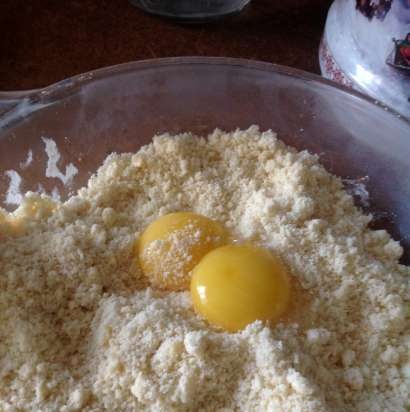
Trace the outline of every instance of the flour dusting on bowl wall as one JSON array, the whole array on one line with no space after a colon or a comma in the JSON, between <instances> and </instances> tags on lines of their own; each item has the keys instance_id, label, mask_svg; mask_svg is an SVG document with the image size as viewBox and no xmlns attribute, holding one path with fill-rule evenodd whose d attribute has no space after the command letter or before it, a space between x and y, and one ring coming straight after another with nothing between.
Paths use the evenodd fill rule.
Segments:
<instances>
[{"instance_id":1,"label":"flour dusting on bowl wall","mask_svg":"<svg viewBox=\"0 0 410 412\"><path fill-rule=\"evenodd\" d=\"M61 154L53 138L41 137L41 139L44 144L44 150L47 157L44 167L44 174L43 178L55 178L59 180L63 186L69 189L71 186L74 178L78 173L77 167L72 163L66 164L64 173L59 167L58 164L61 158ZM4 173L9 180L9 184L5 196L4 204L10 206L19 206L24 197L23 189L25 182L21 172L26 170L30 173L30 166L32 165L34 156L31 148L27 153L25 161L18 163L19 168L6 170ZM48 192L41 183L37 183L36 187L32 191L36 193L49 195L55 200L61 200L60 192L58 186L55 186Z\"/></svg>"},{"instance_id":2,"label":"flour dusting on bowl wall","mask_svg":"<svg viewBox=\"0 0 410 412\"><path fill-rule=\"evenodd\" d=\"M406 117L410 117L410 0L336 0L330 8L319 53L322 74L326 77L364 92L392 108Z\"/></svg>"}]
</instances>

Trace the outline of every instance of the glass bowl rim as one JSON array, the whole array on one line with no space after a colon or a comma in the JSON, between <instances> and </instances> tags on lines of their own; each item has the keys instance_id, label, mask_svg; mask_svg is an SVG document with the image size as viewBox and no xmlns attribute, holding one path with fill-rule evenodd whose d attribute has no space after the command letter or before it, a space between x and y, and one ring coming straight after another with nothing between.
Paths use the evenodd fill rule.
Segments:
<instances>
[{"instance_id":1,"label":"glass bowl rim","mask_svg":"<svg viewBox=\"0 0 410 412\"><path fill-rule=\"evenodd\" d=\"M241 58L221 57L186 56L182 57L171 57L150 59L128 62L96 69L72 76L42 88L29 90L13 91L0 91L0 102L5 108L0 113L0 132L12 124L32 113L42 109L42 107L51 105L74 93L86 85L95 81L128 72L135 72L146 69L152 69L169 66L193 65L206 66L227 66L273 73L313 83L317 86L322 86L330 90L359 99L377 108L382 109L394 117L396 121L402 122L410 128L410 119L405 118L393 109L372 98L358 91L324 78L319 75L288 66L262 61Z\"/></svg>"}]
</instances>

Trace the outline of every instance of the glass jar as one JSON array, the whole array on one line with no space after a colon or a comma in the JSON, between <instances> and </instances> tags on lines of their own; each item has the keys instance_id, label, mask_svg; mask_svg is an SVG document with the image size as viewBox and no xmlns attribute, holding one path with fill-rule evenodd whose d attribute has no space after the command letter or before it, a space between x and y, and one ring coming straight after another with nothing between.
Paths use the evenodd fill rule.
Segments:
<instances>
[{"instance_id":1,"label":"glass jar","mask_svg":"<svg viewBox=\"0 0 410 412\"><path fill-rule=\"evenodd\" d=\"M139 7L149 13L186 22L202 22L216 19L240 12L251 0L130 0L131 3Z\"/></svg>"}]
</instances>

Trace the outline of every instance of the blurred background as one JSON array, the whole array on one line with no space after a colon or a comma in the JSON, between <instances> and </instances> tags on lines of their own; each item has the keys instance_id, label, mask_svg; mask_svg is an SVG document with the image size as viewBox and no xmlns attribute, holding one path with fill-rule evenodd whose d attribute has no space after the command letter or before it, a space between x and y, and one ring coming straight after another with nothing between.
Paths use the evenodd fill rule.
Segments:
<instances>
[{"instance_id":1,"label":"blurred background","mask_svg":"<svg viewBox=\"0 0 410 412\"><path fill-rule=\"evenodd\" d=\"M252 0L241 13L219 21L205 24L185 25L147 14L126 0L0 0L0 90L18 90L42 87L76 74L102 67L134 60L187 55L240 57L261 60L291 66L319 74L318 50L331 0Z\"/></svg>"}]
</instances>

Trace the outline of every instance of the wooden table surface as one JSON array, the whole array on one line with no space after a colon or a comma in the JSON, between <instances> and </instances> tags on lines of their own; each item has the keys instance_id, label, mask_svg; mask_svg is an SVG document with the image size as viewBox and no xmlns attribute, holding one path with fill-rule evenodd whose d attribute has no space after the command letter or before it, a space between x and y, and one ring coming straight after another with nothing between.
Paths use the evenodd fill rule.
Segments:
<instances>
[{"instance_id":1,"label":"wooden table surface","mask_svg":"<svg viewBox=\"0 0 410 412\"><path fill-rule=\"evenodd\" d=\"M18 90L42 87L72 75L109 65L135 60L172 56L195 55L240 57L267 61L295 67L319 74L317 52L330 0L254 0L241 14L217 23L201 25L180 25L173 22L148 15L124 0L0 0L0 90Z\"/></svg>"}]
</instances>

